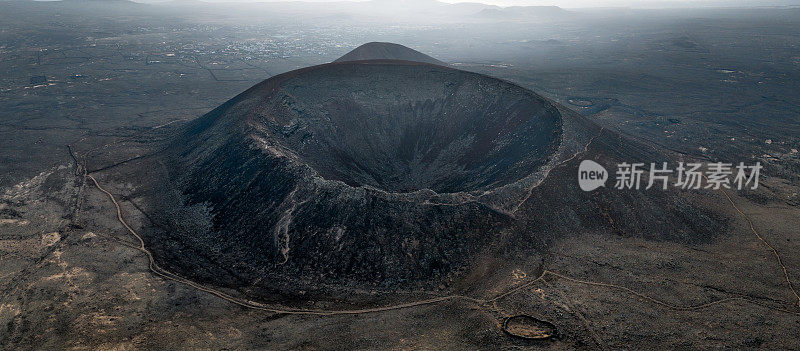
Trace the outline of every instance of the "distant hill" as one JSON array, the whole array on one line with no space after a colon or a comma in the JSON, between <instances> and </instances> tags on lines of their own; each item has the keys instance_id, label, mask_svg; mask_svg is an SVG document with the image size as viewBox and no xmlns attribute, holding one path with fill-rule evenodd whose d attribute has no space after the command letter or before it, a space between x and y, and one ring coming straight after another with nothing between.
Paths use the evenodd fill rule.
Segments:
<instances>
[{"instance_id":1,"label":"distant hill","mask_svg":"<svg viewBox=\"0 0 800 351\"><path fill-rule=\"evenodd\" d=\"M513 7L497 8L490 8L484 9L476 13L475 17L486 19L499 20L506 20L511 19L515 20L537 18L557 18L565 16L569 14L569 12L557 6L511 6Z\"/></svg>"},{"instance_id":2,"label":"distant hill","mask_svg":"<svg viewBox=\"0 0 800 351\"><path fill-rule=\"evenodd\" d=\"M103 4L125 4L138 5L138 3L134 1L126 0L61 0L62 3L80 3Z\"/></svg>"},{"instance_id":3,"label":"distant hill","mask_svg":"<svg viewBox=\"0 0 800 351\"><path fill-rule=\"evenodd\" d=\"M334 61L335 62L357 61L387 59L420 62L446 66L447 64L432 57L415 50L402 45L392 43L380 42L370 42L360 46Z\"/></svg>"}]
</instances>

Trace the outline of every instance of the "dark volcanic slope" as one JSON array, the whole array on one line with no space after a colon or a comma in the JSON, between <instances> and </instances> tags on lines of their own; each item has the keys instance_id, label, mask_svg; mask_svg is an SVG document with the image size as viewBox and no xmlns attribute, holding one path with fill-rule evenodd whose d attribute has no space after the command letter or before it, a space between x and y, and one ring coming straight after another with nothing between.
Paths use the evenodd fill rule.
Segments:
<instances>
[{"instance_id":1,"label":"dark volcanic slope","mask_svg":"<svg viewBox=\"0 0 800 351\"><path fill-rule=\"evenodd\" d=\"M153 205L168 231L145 238L163 265L184 275L249 289L252 294L329 291L330 287L412 287L436 285L476 269L477 256L523 258L545 247L550 240L585 231L606 231L661 240L704 240L720 228L710 216L675 192L616 191L605 188L588 194L578 189L574 172L581 154L604 163L664 160L664 156L601 129L576 114L514 84L477 74L425 63L383 60L334 63L293 71L262 82L194 122L177 138L164 159L179 195L163 190L153 195Z\"/></svg>"},{"instance_id":2,"label":"dark volcanic slope","mask_svg":"<svg viewBox=\"0 0 800 351\"><path fill-rule=\"evenodd\" d=\"M372 42L361 45L333 62L372 60L380 60L382 59L421 62L439 65L446 65L446 63L440 61L430 56L402 45L392 43L380 42Z\"/></svg>"},{"instance_id":3,"label":"dark volcanic slope","mask_svg":"<svg viewBox=\"0 0 800 351\"><path fill-rule=\"evenodd\" d=\"M483 232L508 221L510 216L486 205L464 200L466 191L486 192L521 180L548 162L560 144L561 122L559 111L544 99L520 87L488 77L439 66L401 61L365 61L328 64L295 71L264 81L195 122L176 144L173 165L189 204L207 204L214 219L214 229L204 241L192 234L197 246L212 245L202 250L225 252L224 257L248 262L258 275L281 271L283 277L308 278L324 276L326 281L352 280L394 284L409 280L425 280L458 267L492 239Z\"/></svg>"}]
</instances>

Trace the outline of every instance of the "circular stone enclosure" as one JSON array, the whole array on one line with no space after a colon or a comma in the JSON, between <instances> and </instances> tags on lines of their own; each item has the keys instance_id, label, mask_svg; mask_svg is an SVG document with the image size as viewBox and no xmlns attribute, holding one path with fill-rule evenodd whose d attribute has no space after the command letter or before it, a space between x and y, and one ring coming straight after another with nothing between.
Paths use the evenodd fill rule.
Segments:
<instances>
[{"instance_id":1,"label":"circular stone enclosure","mask_svg":"<svg viewBox=\"0 0 800 351\"><path fill-rule=\"evenodd\" d=\"M556 327L551 323L537 319L531 316L525 315L518 315L506 318L503 324L503 330L511 336L523 339L534 340L543 340L553 338L556 334Z\"/></svg>"},{"instance_id":2,"label":"circular stone enclosure","mask_svg":"<svg viewBox=\"0 0 800 351\"><path fill-rule=\"evenodd\" d=\"M270 141L291 152L325 179L341 181L351 186L370 186L390 192L410 192L427 189L442 193L486 190L514 182L527 176L546 163L557 148L561 137L561 117L556 107L535 93L505 81L478 74L440 66L399 61L364 61L321 65L283 75L263 101L256 123L267 125Z\"/></svg>"}]
</instances>

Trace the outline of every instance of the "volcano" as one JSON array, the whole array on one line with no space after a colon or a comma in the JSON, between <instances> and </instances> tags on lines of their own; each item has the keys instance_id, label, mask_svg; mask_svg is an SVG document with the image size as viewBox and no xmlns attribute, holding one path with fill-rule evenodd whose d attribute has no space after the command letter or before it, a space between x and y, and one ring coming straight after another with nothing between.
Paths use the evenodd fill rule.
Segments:
<instances>
[{"instance_id":1,"label":"volcano","mask_svg":"<svg viewBox=\"0 0 800 351\"><path fill-rule=\"evenodd\" d=\"M395 60L419 62L427 63L437 65L447 65L445 63L425 54L402 45L392 43L380 42L371 42L362 45L356 48L334 61L335 62L374 60L384 59L385 60Z\"/></svg>"},{"instance_id":2,"label":"volcano","mask_svg":"<svg viewBox=\"0 0 800 351\"><path fill-rule=\"evenodd\" d=\"M411 290L442 286L442 281L456 290L459 282L486 270L480 257L514 261L542 252L555 240L588 231L660 240L703 241L713 237L725 224L691 196L678 192L601 189L586 193L577 186L577 166L583 158L603 163L667 161L671 156L602 128L566 108L518 85L491 77L424 62L380 59L336 62L297 70L267 79L186 126L168 145L160 163L168 167L170 180L150 197L168 231L151 233L145 238L162 266L194 279L245 290L258 297L338 291L378 287L393 290Z\"/></svg>"}]
</instances>

